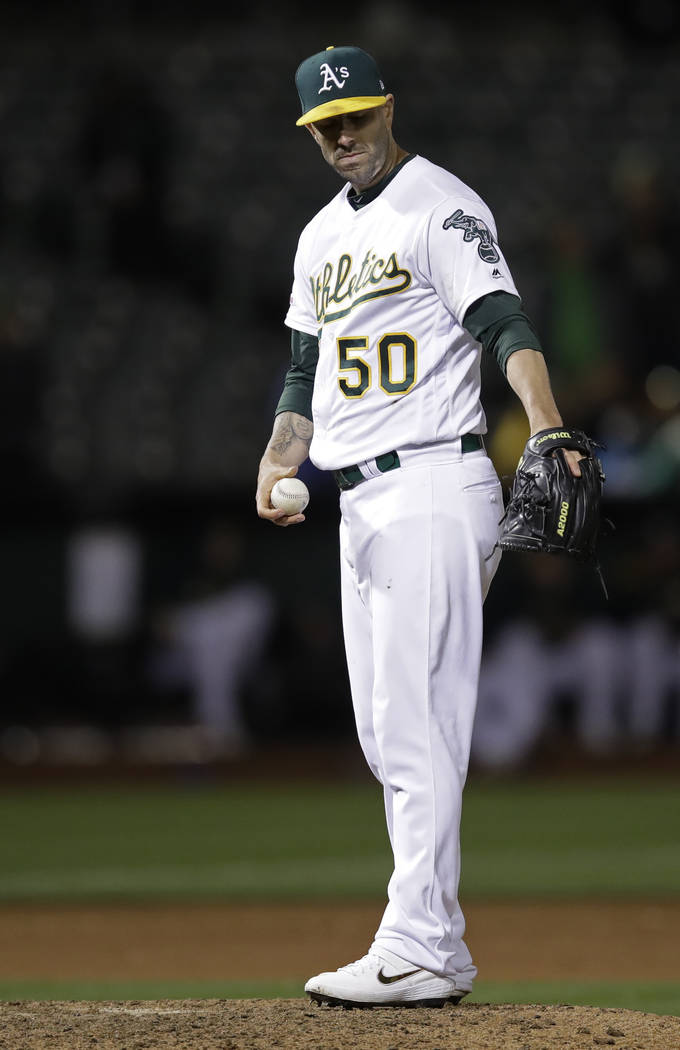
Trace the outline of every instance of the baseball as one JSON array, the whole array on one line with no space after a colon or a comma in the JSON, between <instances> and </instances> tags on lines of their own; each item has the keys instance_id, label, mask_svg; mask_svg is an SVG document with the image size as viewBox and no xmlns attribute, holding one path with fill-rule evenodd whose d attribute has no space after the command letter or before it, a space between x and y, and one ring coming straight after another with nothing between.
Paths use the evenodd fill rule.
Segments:
<instances>
[{"instance_id":1,"label":"baseball","mask_svg":"<svg viewBox=\"0 0 680 1050\"><path fill-rule=\"evenodd\" d=\"M292 478L283 478L276 482L272 489L270 498L271 504L274 508L284 510L287 515L292 515L300 513L307 507L309 500L309 492L304 482L294 477Z\"/></svg>"}]
</instances>

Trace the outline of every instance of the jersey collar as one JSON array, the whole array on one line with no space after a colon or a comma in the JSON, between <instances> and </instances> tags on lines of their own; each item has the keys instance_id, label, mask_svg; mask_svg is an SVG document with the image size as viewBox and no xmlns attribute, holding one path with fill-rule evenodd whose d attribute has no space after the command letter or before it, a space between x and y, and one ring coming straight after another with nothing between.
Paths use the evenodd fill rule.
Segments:
<instances>
[{"instance_id":1,"label":"jersey collar","mask_svg":"<svg viewBox=\"0 0 680 1050\"><path fill-rule=\"evenodd\" d=\"M358 210L376 199L406 163L413 159L414 154L409 154L400 162L379 182L373 186L359 194L351 185L347 194L347 200L354 210Z\"/></svg>"}]
</instances>

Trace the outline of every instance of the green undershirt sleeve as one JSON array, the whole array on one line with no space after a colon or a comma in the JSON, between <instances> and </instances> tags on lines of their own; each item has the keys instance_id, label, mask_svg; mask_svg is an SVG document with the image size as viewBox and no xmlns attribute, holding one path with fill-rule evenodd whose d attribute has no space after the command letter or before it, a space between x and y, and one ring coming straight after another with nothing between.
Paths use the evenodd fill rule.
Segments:
<instances>
[{"instance_id":1,"label":"green undershirt sleeve","mask_svg":"<svg viewBox=\"0 0 680 1050\"><path fill-rule=\"evenodd\" d=\"M285 378L284 387L274 415L287 411L291 411L312 420L312 397L315 375L319 354L318 337L292 329L291 336L291 363Z\"/></svg>"},{"instance_id":2,"label":"green undershirt sleeve","mask_svg":"<svg viewBox=\"0 0 680 1050\"><path fill-rule=\"evenodd\" d=\"M481 343L485 350L494 355L501 369L505 374L508 358L516 351L525 348L543 352L538 334L532 321L523 311L521 301L518 297L504 291L499 291L485 295L470 306L465 315L463 322L465 327L475 339Z\"/></svg>"}]
</instances>

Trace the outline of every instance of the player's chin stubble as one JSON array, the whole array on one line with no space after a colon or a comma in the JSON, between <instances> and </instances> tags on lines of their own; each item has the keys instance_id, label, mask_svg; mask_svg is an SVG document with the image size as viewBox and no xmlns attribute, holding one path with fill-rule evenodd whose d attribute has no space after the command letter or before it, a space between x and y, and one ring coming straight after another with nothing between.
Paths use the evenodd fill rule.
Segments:
<instances>
[{"instance_id":1,"label":"player's chin stubble","mask_svg":"<svg viewBox=\"0 0 680 1050\"><path fill-rule=\"evenodd\" d=\"M363 149L355 152L351 150L334 156L330 162L338 174L344 179L351 182L357 189L364 189L369 186L375 181L385 164L386 154L382 151L378 156L374 151Z\"/></svg>"}]
</instances>

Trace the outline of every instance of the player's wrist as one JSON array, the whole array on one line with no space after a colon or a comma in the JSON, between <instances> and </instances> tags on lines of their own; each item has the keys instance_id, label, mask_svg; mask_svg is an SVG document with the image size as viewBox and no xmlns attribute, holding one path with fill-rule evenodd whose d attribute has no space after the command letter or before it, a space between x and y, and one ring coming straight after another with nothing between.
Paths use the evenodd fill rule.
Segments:
<instances>
[{"instance_id":1,"label":"player's wrist","mask_svg":"<svg viewBox=\"0 0 680 1050\"><path fill-rule=\"evenodd\" d=\"M546 414L529 417L530 431L531 437L542 431L555 428L563 427L564 423L559 413L550 413Z\"/></svg>"}]
</instances>

